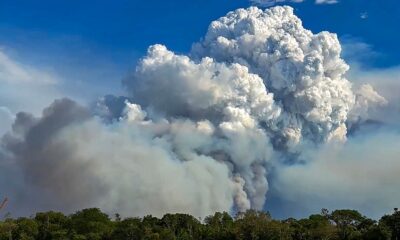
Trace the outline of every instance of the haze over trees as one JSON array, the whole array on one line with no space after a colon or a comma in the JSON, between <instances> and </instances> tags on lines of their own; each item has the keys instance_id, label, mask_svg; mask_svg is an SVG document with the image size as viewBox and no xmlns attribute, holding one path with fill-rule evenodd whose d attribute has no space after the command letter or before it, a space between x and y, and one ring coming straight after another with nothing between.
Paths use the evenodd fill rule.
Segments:
<instances>
[{"instance_id":1,"label":"haze over trees","mask_svg":"<svg viewBox=\"0 0 400 240\"><path fill-rule=\"evenodd\" d=\"M355 210L336 210L331 212L323 208L320 214L315 214L303 219L290 218L285 220L274 220L269 213L251 210L238 214L234 217L225 212L218 212L201 220L187 214L165 214L161 219L150 215L141 218L137 217L122 218L118 213L111 217L95 208L81 210L69 215L53 211L38 213L32 217L8 218L0 221L0 240L59 240L63 239L84 240L176 240L196 239L201 240L260 240L264 239L279 240L394 240L400 239L400 212L396 210L393 214L384 216L378 221L367 218Z\"/></svg>"}]
</instances>

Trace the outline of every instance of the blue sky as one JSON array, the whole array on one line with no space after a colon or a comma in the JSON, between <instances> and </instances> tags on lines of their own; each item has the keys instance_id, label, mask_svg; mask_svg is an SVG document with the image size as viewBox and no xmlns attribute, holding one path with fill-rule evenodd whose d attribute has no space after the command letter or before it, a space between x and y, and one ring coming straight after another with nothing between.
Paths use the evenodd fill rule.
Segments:
<instances>
[{"instance_id":1,"label":"blue sky","mask_svg":"<svg viewBox=\"0 0 400 240\"><path fill-rule=\"evenodd\" d=\"M52 1L48 0L38 1L0 0L0 45L8 55L27 63L52 69L71 81L99 81L106 87L111 87L116 80L133 67L137 59L143 55L149 45L156 43L163 43L176 52L187 52L193 43L203 36L210 21L224 15L229 11L241 7L247 7L252 4L246 0L142 1L84 1L70 0ZM400 64L400 33L398 29L400 2L396 0L379 1L375 0L343 0L336 4L316 4L310 0L300 3L285 3L295 7L296 13L303 21L305 27L315 32L326 30L337 33L344 40L362 42L368 45L371 50L378 53L367 62L373 67L386 68Z\"/></svg>"}]
</instances>

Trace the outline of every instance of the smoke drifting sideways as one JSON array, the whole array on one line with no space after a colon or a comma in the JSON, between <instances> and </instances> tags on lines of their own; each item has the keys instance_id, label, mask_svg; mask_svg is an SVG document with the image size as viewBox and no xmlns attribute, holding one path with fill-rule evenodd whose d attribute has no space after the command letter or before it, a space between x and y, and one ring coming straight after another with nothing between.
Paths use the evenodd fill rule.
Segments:
<instances>
[{"instance_id":1,"label":"smoke drifting sideways","mask_svg":"<svg viewBox=\"0 0 400 240\"><path fill-rule=\"evenodd\" d=\"M319 149L332 144L346 145L348 126L359 125L368 120L368 109L384 106L388 102L369 85L354 85L344 77L349 67L340 57L341 47L336 35L326 32L315 34L305 29L290 7L276 7L264 10L252 7L236 10L211 23L203 40L194 44L189 55L178 55L161 45L150 46L146 56L141 59L132 75L123 81L127 94L121 97L107 96L96 103L94 108L81 106L69 99L57 100L43 111L42 117L35 117L28 113L17 113L12 130L1 139L0 163L1 189L15 201L13 207L17 214L55 208L67 212L86 207L97 206L110 213L118 212L133 216L153 215L160 216L165 213L185 212L202 218L216 211L233 212L263 208L268 190L268 174L272 169L291 179L286 167L299 166L312 166L317 160L305 149ZM288 182L278 178L277 183L290 190Z\"/></svg>"}]
</instances>

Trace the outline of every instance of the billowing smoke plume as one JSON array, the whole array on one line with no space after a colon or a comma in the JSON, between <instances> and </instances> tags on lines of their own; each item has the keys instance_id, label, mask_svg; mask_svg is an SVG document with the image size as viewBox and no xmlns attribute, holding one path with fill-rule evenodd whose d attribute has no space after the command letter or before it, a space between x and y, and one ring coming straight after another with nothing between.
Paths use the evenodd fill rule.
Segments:
<instances>
[{"instance_id":1,"label":"billowing smoke plume","mask_svg":"<svg viewBox=\"0 0 400 240\"><path fill-rule=\"evenodd\" d=\"M107 126L89 115L88 111L70 100L64 99L55 101L51 106L45 109L41 118L36 118L24 113L19 113L13 127L13 135L6 135L3 140L4 147L12 154L14 160L23 173L27 185L41 190L47 197L40 199L53 207L70 211L82 207L99 206L107 210L140 215L151 214L161 215L166 212L189 212L198 216L215 211L229 210L233 203L234 196L241 194L243 183L230 177L228 167L210 157L194 153L195 148L212 144L210 137L213 131L212 126L206 121L196 123L182 119L171 123L166 121L154 122L144 120L145 115L137 105L128 104L126 118L115 124Z\"/></svg>"},{"instance_id":2,"label":"billowing smoke plume","mask_svg":"<svg viewBox=\"0 0 400 240\"><path fill-rule=\"evenodd\" d=\"M109 212L117 211L132 215L156 214L161 215L167 212L186 212L198 216L204 216L215 211L243 211L250 208L263 209L268 188L268 171L281 160L296 160L306 145L316 146L330 142L345 142L347 134L347 126L353 122L358 123L367 117L369 106L385 104L385 100L368 85L354 87L344 76L349 67L340 57L341 48L336 35L326 32L315 34L305 29L290 7L276 7L263 11L255 7L233 11L216 21L212 22L204 39L194 45L190 55L178 55L161 45L151 46L130 77L124 80L128 96L120 97L107 96L97 103L94 112L66 99L56 100L39 118L23 112L17 115L11 132L2 138L3 159L14 164L25 180L20 186L36 189L36 202L67 211L88 206L99 206ZM18 198L29 197L23 194Z\"/></svg>"},{"instance_id":3,"label":"billowing smoke plume","mask_svg":"<svg viewBox=\"0 0 400 240\"><path fill-rule=\"evenodd\" d=\"M355 101L355 97L351 88L351 84L342 76L349 68L340 57L341 47L335 34L324 32L315 35L302 27L301 20L294 16L292 7L277 7L264 11L257 8L241 9L230 13L226 16L211 24L207 34L202 42L195 45L193 50L196 57L205 56L211 56L217 60L230 63L235 62L248 67L251 72L257 74L262 78L267 89L274 93L275 104L280 106L283 112L278 121L279 128L272 128L283 141L296 144L304 138L317 142L323 142L333 138L344 139L346 134L345 124L347 116Z\"/></svg>"}]
</instances>

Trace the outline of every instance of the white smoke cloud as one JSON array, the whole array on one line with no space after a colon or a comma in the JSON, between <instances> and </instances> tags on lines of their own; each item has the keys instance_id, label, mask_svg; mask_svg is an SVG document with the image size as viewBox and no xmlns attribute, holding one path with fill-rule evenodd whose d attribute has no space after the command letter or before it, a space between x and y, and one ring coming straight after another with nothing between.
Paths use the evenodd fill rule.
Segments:
<instances>
[{"instance_id":1,"label":"white smoke cloud","mask_svg":"<svg viewBox=\"0 0 400 240\"><path fill-rule=\"evenodd\" d=\"M307 146L320 146L326 144L343 144L347 137L347 126L367 120L370 108L386 105L386 99L382 97L369 85L357 84L353 86L345 77L348 66L341 58L341 47L336 35L326 32L315 34L305 29L290 7L277 7L264 10L253 7L234 11L211 23L206 35L201 42L195 43L189 56L176 54L162 45L151 46L130 77L124 80L128 96L120 97L106 96L97 103L94 111L98 116L92 116L89 110L68 99L57 100L38 117L25 113L17 114L10 134L5 135L1 143L0 161L10 163L15 171L24 176L24 181L16 189L6 188L20 205L30 205L25 199L34 199L38 203L32 210L52 208L68 211L91 206L98 206L110 213L121 212L130 215L153 214L159 216L167 212L184 212L203 217L216 211L239 211L263 208L269 187L267 179L271 168L289 162L296 165L282 169L282 176L286 176L286 169L296 169L298 156L307 157L305 166L312 166L316 157L303 154ZM284 180L278 178L277 183L290 187Z\"/></svg>"},{"instance_id":2,"label":"white smoke cloud","mask_svg":"<svg viewBox=\"0 0 400 240\"><path fill-rule=\"evenodd\" d=\"M279 132L290 132L296 134L290 138L284 135L285 141L293 141L305 137L313 141L320 142L328 140L336 130L344 129L348 113L354 104L355 99L350 82L344 76L349 67L340 57L341 47L336 35L326 32L322 32L315 35L302 27L301 20L293 14L293 9L289 7L275 7L264 11L253 7L248 9L239 9L216 21L212 22L204 39L201 43L194 45L193 52L194 57L210 56L220 62L237 63L248 67L250 72L259 75L263 80L268 90L273 93L275 102L285 110L281 116ZM341 139L346 138L343 134L336 136ZM340 131L345 134L346 131Z\"/></svg>"},{"instance_id":3,"label":"white smoke cloud","mask_svg":"<svg viewBox=\"0 0 400 240\"><path fill-rule=\"evenodd\" d=\"M228 120L233 117L241 119L244 126L253 127L251 115L255 115L259 118L268 121L278 117L280 113L280 108L274 105L273 95L268 93L261 79L256 75L249 73L247 67L236 64L228 66L223 63L217 63L211 58L204 58L198 64L186 56L176 55L161 45L156 45L149 48L148 54L140 63L132 79L128 79L126 83L134 101L146 107L150 107L169 116L187 116L195 118L206 118L213 114L217 118ZM244 110L240 113L229 113L227 108Z\"/></svg>"},{"instance_id":4,"label":"white smoke cloud","mask_svg":"<svg viewBox=\"0 0 400 240\"><path fill-rule=\"evenodd\" d=\"M382 107L388 104L388 102L385 98L378 94L370 84L364 84L359 87L359 88L355 90L356 99L356 103L351 112L349 118L353 118L353 122L356 122L358 117L359 118L363 119L367 119L370 117L369 114L369 108L372 108L371 107L375 109L381 107Z\"/></svg>"}]
</instances>

